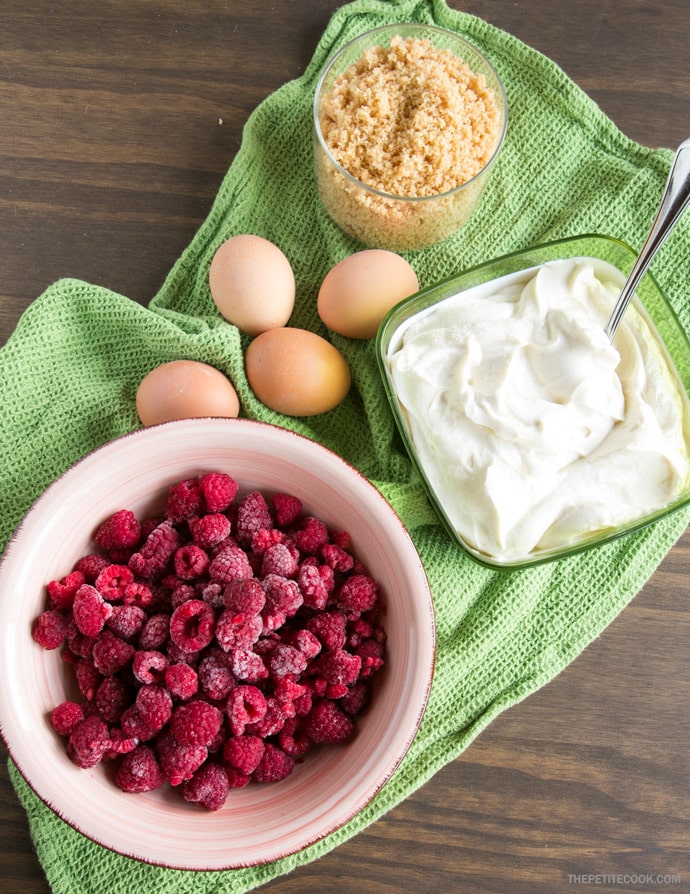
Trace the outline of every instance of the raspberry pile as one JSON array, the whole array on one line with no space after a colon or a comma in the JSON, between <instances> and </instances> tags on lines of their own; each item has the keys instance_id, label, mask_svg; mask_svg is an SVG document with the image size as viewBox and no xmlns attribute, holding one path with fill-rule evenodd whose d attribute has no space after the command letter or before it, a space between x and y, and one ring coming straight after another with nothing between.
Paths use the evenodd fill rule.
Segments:
<instances>
[{"instance_id":1,"label":"raspberry pile","mask_svg":"<svg viewBox=\"0 0 690 894\"><path fill-rule=\"evenodd\" d=\"M283 780L314 745L343 745L355 736L357 719L370 703L372 678L385 662L385 634L379 586L353 554L348 533L330 530L322 520L304 513L301 501L290 494L253 491L241 496L236 481L227 473L209 472L169 487L162 516L140 520L124 508L105 520L94 534L95 551L81 558L66 576L47 585L48 607L35 622L33 639L45 649L58 649L73 671L81 699L62 702L50 713L52 726L66 741L66 752L77 766L91 768L103 760L117 762L114 781L125 792L146 792L167 784L180 787L184 798L212 811L221 808L231 788Z\"/></svg>"}]
</instances>

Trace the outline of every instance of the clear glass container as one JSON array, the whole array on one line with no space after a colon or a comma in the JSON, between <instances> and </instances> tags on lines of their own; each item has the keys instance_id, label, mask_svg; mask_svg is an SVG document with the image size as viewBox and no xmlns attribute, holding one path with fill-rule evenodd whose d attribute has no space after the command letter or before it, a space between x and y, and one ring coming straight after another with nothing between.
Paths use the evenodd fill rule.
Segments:
<instances>
[{"instance_id":1,"label":"clear glass container","mask_svg":"<svg viewBox=\"0 0 690 894\"><path fill-rule=\"evenodd\" d=\"M367 246L398 251L418 249L444 240L462 227L475 209L498 156L506 133L508 113L504 87L494 68L481 52L458 35L441 27L408 23L380 27L367 32L345 45L328 63L316 87L313 109L315 173L320 197L330 216L341 229ZM389 47L392 39L398 37L428 40L437 50L449 50L462 60L474 75L482 75L493 93L498 115L497 136L490 156L483 168L470 179L451 190L428 196L410 196L389 194L364 183L339 163L331 152L322 131L321 120L323 99L330 91L336 79L356 63L369 48L380 46Z\"/></svg>"},{"instance_id":2,"label":"clear glass container","mask_svg":"<svg viewBox=\"0 0 690 894\"><path fill-rule=\"evenodd\" d=\"M636 254L630 247L615 239L599 235L586 235L566 239L526 249L477 266L422 291L399 303L383 319L377 335L377 359L390 405L405 446L423 481L430 500L449 534L467 554L480 563L491 567L514 569L556 559L595 547L648 525L690 503L690 483L669 503L641 517L635 518L618 527L600 529L553 548L534 552L517 560L503 560L482 553L459 534L450 522L445 494L435 490L414 443L409 422L397 395L389 364L389 358L399 343L405 327L413 318L458 293L504 277L560 259L584 257L598 259L611 265L621 272L621 284L636 259ZM683 423L686 444L690 444L690 424L687 411L690 406L690 343L671 306L651 274L646 273L636 291L633 304L651 326L667 356L680 384L686 411ZM644 476L645 468L641 463L640 474Z\"/></svg>"}]
</instances>

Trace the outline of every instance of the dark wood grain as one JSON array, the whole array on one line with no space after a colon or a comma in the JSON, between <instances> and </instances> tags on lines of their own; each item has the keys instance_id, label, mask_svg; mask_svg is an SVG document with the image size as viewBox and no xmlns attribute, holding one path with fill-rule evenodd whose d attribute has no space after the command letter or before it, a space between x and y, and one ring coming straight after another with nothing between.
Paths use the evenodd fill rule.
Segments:
<instances>
[{"instance_id":1,"label":"dark wood grain","mask_svg":"<svg viewBox=\"0 0 690 894\"><path fill-rule=\"evenodd\" d=\"M57 277L78 276L147 303L205 218L222 177L237 150L246 117L267 94L303 71L337 1L291 0L263 5L250 0L148 0L139 3L30 0L3 0L0 21L0 344L10 335L22 310ZM619 617L559 678L497 719L462 756L376 824L323 859L264 887L273 894L324 892L383 894L558 894L603 886L582 881L587 875L621 876L604 888L617 891L690 891L690 841L689 752L687 739L690 536L686 533L642 592ZM690 21L684 0L551 0L469 0L450 4L485 18L551 57L589 94L629 137L646 145L674 147L688 135ZM33 850L25 817L7 777L3 750L0 785L0 894L47 894L49 889ZM651 884L643 876L679 876L680 884ZM632 874L643 884L624 882Z\"/></svg>"}]
</instances>

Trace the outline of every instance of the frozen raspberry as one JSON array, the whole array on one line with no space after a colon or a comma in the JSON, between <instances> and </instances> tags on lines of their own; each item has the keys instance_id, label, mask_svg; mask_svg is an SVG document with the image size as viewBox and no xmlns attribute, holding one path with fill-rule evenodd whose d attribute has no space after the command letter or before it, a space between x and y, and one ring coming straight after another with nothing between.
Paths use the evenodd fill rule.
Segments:
<instances>
[{"instance_id":1,"label":"frozen raspberry","mask_svg":"<svg viewBox=\"0 0 690 894\"><path fill-rule=\"evenodd\" d=\"M310 739L304 731L296 718L288 718L278 736L278 744L281 750L294 759L299 759L303 757L310 748L312 743Z\"/></svg>"},{"instance_id":2,"label":"frozen raspberry","mask_svg":"<svg viewBox=\"0 0 690 894\"><path fill-rule=\"evenodd\" d=\"M74 727L68 739L67 752L71 760L78 766L84 768L89 768L98 764L110 746L110 738L108 728L104 721L96 715L92 714L87 716Z\"/></svg>"},{"instance_id":3,"label":"frozen raspberry","mask_svg":"<svg viewBox=\"0 0 690 894\"><path fill-rule=\"evenodd\" d=\"M76 591L72 612L72 616L79 631L89 637L97 636L103 629L105 622L112 613L112 606L104 600L99 591L93 585L85 584Z\"/></svg>"},{"instance_id":4,"label":"frozen raspberry","mask_svg":"<svg viewBox=\"0 0 690 894\"><path fill-rule=\"evenodd\" d=\"M344 649L337 649L322 653L309 669L319 677L326 680L330 684L340 684L347 685L356 681L359 676L362 664L362 658L358 655L354 655Z\"/></svg>"},{"instance_id":5,"label":"frozen raspberry","mask_svg":"<svg viewBox=\"0 0 690 894\"><path fill-rule=\"evenodd\" d=\"M281 644L274 651L271 657L270 664L270 671L274 676L295 675L299 675L307 666L307 660L303 653L296 647L289 645Z\"/></svg>"},{"instance_id":6,"label":"frozen raspberry","mask_svg":"<svg viewBox=\"0 0 690 894\"><path fill-rule=\"evenodd\" d=\"M80 571L73 571L60 580L54 580L49 582L47 586L50 607L54 609L63 610L68 610L72 608L75 594L81 585L86 582L86 576Z\"/></svg>"},{"instance_id":7,"label":"frozen raspberry","mask_svg":"<svg viewBox=\"0 0 690 894\"><path fill-rule=\"evenodd\" d=\"M267 743L260 761L253 774L253 779L260 783L268 783L280 781L288 776L292 771L294 767L294 759L281 750L279 747L271 743Z\"/></svg>"},{"instance_id":8,"label":"frozen raspberry","mask_svg":"<svg viewBox=\"0 0 690 894\"><path fill-rule=\"evenodd\" d=\"M160 685L154 684L146 684L141 687L137 694L135 703L142 719L147 726L157 732L163 728L170 718L172 713L172 699L167 689Z\"/></svg>"},{"instance_id":9,"label":"frozen raspberry","mask_svg":"<svg viewBox=\"0 0 690 894\"><path fill-rule=\"evenodd\" d=\"M226 801L229 789L229 780L226 772L219 764L212 762L207 762L195 773L193 777L184 783L183 796L186 801L196 803L205 808L212 811L220 809Z\"/></svg>"},{"instance_id":10,"label":"frozen raspberry","mask_svg":"<svg viewBox=\"0 0 690 894\"><path fill-rule=\"evenodd\" d=\"M148 536L138 552L133 553L129 560L129 567L136 574L148 579L164 571L180 544L180 535L168 519L158 525Z\"/></svg>"},{"instance_id":11,"label":"frozen raspberry","mask_svg":"<svg viewBox=\"0 0 690 894\"><path fill-rule=\"evenodd\" d=\"M91 554L81 558L74 567L74 571L83 574L86 582L94 584L99 574L111 561L101 554Z\"/></svg>"},{"instance_id":12,"label":"frozen raspberry","mask_svg":"<svg viewBox=\"0 0 690 894\"><path fill-rule=\"evenodd\" d=\"M96 668L105 676L114 674L124 669L131 661L135 652L135 647L106 629L97 638L93 650L93 661Z\"/></svg>"},{"instance_id":13,"label":"frozen raspberry","mask_svg":"<svg viewBox=\"0 0 690 894\"><path fill-rule=\"evenodd\" d=\"M371 692L370 688L364 682L360 681L349 687L348 691L339 702L340 707L350 715L355 716L361 713L369 704Z\"/></svg>"},{"instance_id":14,"label":"frozen raspberry","mask_svg":"<svg viewBox=\"0 0 690 894\"><path fill-rule=\"evenodd\" d=\"M73 618L68 621L67 638L67 645L71 653L76 657L87 658L91 658L95 641L95 637L90 637L83 634L79 631Z\"/></svg>"},{"instance_id":15,"label":"frozen raspberry","mask_svg":"<svg viewBox=\"0 0 690 894\"><path fill-rule=\"evenodd\" d=\"M199 585L195 588L197 596L214 608L221 609L224 607L224 595L225 585L215 582L206 582Z\"/></svg>"},{"instance_id":16,"label":"frozen raspberry","mask_svg":"<svg viewBox=\"0 0 690 894\"><path fill-rule=\"evenodd\" d=\"M114 759L121 755L127 754L135 750L139 743L138 739L126 735L122 730L117 727L111 727L110 731L111 741L110 746L107 753L107 757Z\"/></svg>"},{"instance_id":17,"label":"frozen raspberry","mask_svg":"<svg viewBox=\"0 0 690 894\"><path fill-rule=\"evenodd\" d=\"M296 717L306 717L311 710L313 702L313 695L312 690L307 687L303 693L292 701L295 711Z\"/></svg>"},{"instance_id":18,"label":"frozen raspberry","mask_svg":"<svg viewBox=\"0 0 690 894\"><path fill-rule=\"evenodd\" d=\"M252 535L257 531L263 528L269 529L273 527L273 520L267 503L262 493L258 491L253 491L244 496L239 502L236 526L236 535L238 540L247 544L251 543Z\"/></svg>"},{"instance_id":19,"label":"frozen raspberry","mask_svg":"<svg viewBox=\"0 0 690 894\"><path fill-rule=\"evenodd\" d=\"M278 734L283 727L287 719L294 716L296 712L294 706L291 702L282 702L273 696L266 697L266 712L263 718L257 721L251 723L246 726L246 732L253 734L258 735L264 739Z\"/></svg>"},{"instance_id":20,"label":"frozen raspberry","mask_svg":"<svg viewBox=\"0 0 690 894\"><path fill-rule=\"evenodd\" d=\"M142 629L147 617L145 612L141 607L134 605L118 605L113 607L112 613L106 622L106 627L110 630L117 636L129 642L133 642Z\"/></svg>"},{"instance_id":21,"label":"frozen raspberry","mask_svg":"<svg viewBox=\"0 0 690 894\"><path fill-rule=\"evenodd\" d=\"M80 692L85 699L90 702L94 700L97 691L103 679L103 675L98 670L91 659L87 658L80 658L74 665L74 675Z\"/></svg>"},{"instance_id":22,"label":"frozen raspberry","mask_svg":"<svg viewBox=\"0 0 690 894\"><path fill-rule=\"evenodd\" d=\"M254 615L259 614L264 607L266 600L265 594L260 582L256 577L240 581L232 581L225 588L223 596L224 604L227 609L235 614Z\"/></svg>"},{"instance_id":23,"label":"frozen raspberry","mask_svg":"<svg viewBox=\"0 0 690 894\"><path fill-rule=\"evenodd\" d=\"M174 555L174 563L175 573L181 578L185 580L192 580L200 577L204 575L209 567L210 561L206 552L200 547L194 544L188 544L179 548Z\"/></svg>"},{"instance_id":24,"label":"frozen raspberry","mask_svg":"<svg viewBox=\"0 0 690 894\"><path fill-rule=\"evenodd\" d=\"M130 793L138 793L151 791L160 787L165 781L165 775L162 770L153 747L146 745L139 745L132 751L124 755L115 774L115 783L122 791Z\"/></svg>"},{"instance_id":25,"label":"frozen raspberry","mask_svg":"<svg viewBox=\"0 0 690 894\"><path fill-rule=\"evenodd\" d=\"M352 545L350 533L346 531L331 531L330 536L331 542L335 545L346 551L350 552Z\"/></svg>"},{"instance_id":26,"label":"frozen raspberry","mask_svg":"<svg viewBox=\"0 0 690 894\"><path fill-rule=\"evenodd\" d=\"M333 585L332 571L329 567L303 563L298 571L297 581L303 596L304 603L307 607L321 611L326 608Z\"/></svg>"},{"instance_id":27,"label":"frozen raspberry","mask_svg":"<svg viewBox=\"0 0 690 894\"><path fill-rule=\"evenodd\" d=\"M191 778L208 757L208 749L203 746L189 746L178 743L169 730L164 730L157 737L155 741L155 749L162 769L166 777L172 786L180 785L187 779Z\"/></svg>"},{"instance_id":28,"label":"frozen raspberry","mask_svg":"<svg viewBox=\"0 0 690 894\"><path fill-rule=\"evenodd\" d=\"M298 529L293 534L293 538L300 552L306 555L315 555L319 553L323 546L329 542L329 533L327 527L324 522L319 519L310 516L302 520Z\"/></svg>"},{"instance_id":29,"label":"frozen raspberry","mask_svg":"<svg viewBox=\"0 0 690 894\"><path fill-rule=\"evenodd\" d=\"M235 649L230 655L232 671L236 679L249 683L255 683L268 678L269 672L260 655L253 651L246 649Z\"/></svg>"},{"instance_id":30,"label":"frozen raspberry","mask_svg":"<svg viewBox=\"0 0 690 894\"><path fill-rule=\"evenodd\" d=\"M126 565L112 563L108 565L101 571L96 579L95 587L105 600L112 602L122 601L124 597L126 587L133 582L134 576L130 568Z\"/></svg>"},{"instance_id":31,"label":"frozen raspberry","mask_svg":"<svg viewBox=\"0 0 690 894\"><path fill-rule=\"evenodd\" d=\"M267 549L272 546L279 543L284 543L286 539L286 535L276 528L260 528L252 534L251 544L250 548L252 553L257 556L263 556Z\"/></svg>"},{"instance_id":32,"label":"frozen raspberry","mask_svg":"<svg viewBox=\"0 0 690 894\"><path fill-rule=\"evenodd\" d=\"M226 764L226 772L228 776L229 787L235 789L242 788L250 783L252 777L241 772L233 767Z\"/></svg>"},{"instance_id":33,"label":"frozen raspberry","mask_svg":"<svg viewBox=\"0 0 690 894\"><path fill-rule=\"evenodd\" d=\"M214 558L209 565L208 572L211 579L223 583L229 583L234 580L242 580L251 578L255 575L253 569L244 550L234 545L229 545L221 550Z\"/></svg>"},{"instance_id":34,"label":"frozen raspberry","mask_svg":"<svg viewBox=\"0 0 690 894\"><path fill-rule=\"evenodd\" d=\"M321 642L312 632L306 629L300 629L294 635L291 640L291 644L295 646L308 660L313 658L318 655L322 648Z\"/></svg>"},{"instance_id":35,"label":"frozen raspberry","mask_svg":"<svg viewBox=\"0 0 690 894\"><path fill-rule=\"evenodd\" d=\"M139 636L138 647L144 650L156 650L161 648L167 643L170 633L170 624L171 616L166 613L159 613L151 615L145 623Z\"/></svg>"},{"instance_id":36,"label":"frozen raspberry","mask_svg":"<svg viewBox=\"0 0 690 894\"><path fill-rule=\"evenodd\" d=\"M337 744L345 741L351 737L354 731L354 723L351 717L341 710L335 702L325 699L318 699L314 704L311 711L304 721L305 732L314 743L323 744Z\"/></svg>"},{"instance_id":37,"label":"frozen raspberry","mask_svg":"<svg viewBox=\"0 0 690 894\"><path fill-rule=\"evenodd\" d=\"M270 574L263 578L262 585L266 598L265 612L272 615L277 614L287 618L293 616L303 604L303 597L297 582L278 575Z\"/></svg>"},{"instance_id":38,"label":"frozen raspberry","mask_svg":"<svg viewBox=\"0 0 690 894\"><path fill-rule=\"evenodd\" d=\"M70 701L65 701L53 709L50 716L51 724L56 732L63 737L68 737L79 722L84 719L84 713L82 707L74 702Z\"/></svg>"},{"instance_id":39,"label":"frozen raspberry","mask_svg":"<svg viewBox=\"0 0 690 894\"><path fill-rule=\"evenodd\" d=\"M133 673L137 680L144 684L150 684L160 682L165 676L165 672L169 664L168 658L162 653L156 650L137 650L133 656L132 667Z\"/></svg>"},{"instance_id":40,"label":"frozen raspberry","mask_svg":"<svg viewBox=\"0 0 690 894\"><path fill-rule=\"evenodd\" d=\"M247 615L226 610L219 617L216 624L215 634L218 644L226 653L238 649L249 649L258 639L263 629L263 623L260 615Z\"/></svg>"},{"instance_id":41,"label":"frozen raspberry","mask_svg":"<svg viewBox=\"0 0 690 894\"><path fill-rule=\"evenodd\" d=\"M198 670L198 679L202 692L215 701L226 699L230 691L235 685L235 679L227 663L226 657L222 654L209 654L201 660Z\"/></svg>"},{"instance_id":42,"label":"frozen raspberry","mask_svg":"<svg viewBox=\"0 0 690 894\"><path fill-rule=\"evenodd\" d=\"M277 493L272 496L271 500L277 525L282 528L286 528L295 522L302 512L302 502L296 497L292 495L283 493Z\"/></svg>"},{"instance_id":43,"label":"frozen raspberry","mask_svg":"<svg viewBox=\"0 0 690 894\"><path fill-rule=\"evenodd\" d=\"M94 541L99 548L106 552L132 549L138 544L141 532L138 520L130 510L123 509L115 513L100 525L94 536Z\"/></svg>"},{"instance_id":44,"label":"frozen raspberry","mask_svg":"<svg viewBox=\"0 0 690 894\"><path fill-rule=\"evenodd\" d=\"M107 676L100 684L95 696L95 704L102 719L108 723L119 723L125 710L132 703L132 694L126 683L117 676Z\"/></svg>"},{"instance_id":45,"label":"frozen raspberry","mask_svg":"<svg viewBox=\"0 0 690 894\"><path fill-rule=\"evenodd\" d=\"M220 729L223 718L221 711L211 704L198 700L194 700L177 706L173 711L170 721L170 730L176 741L183 745L198 746L209 746Z\"/></svg>"},{"instance_id":46,"label":"frozen raspberry","mask_svg":"<svg viewBox=\"0 0 690 894\"><path fill-rule=\"evenodd\" d=\"M287 578L292 577L297 571L298 566L295 557L286 544L282 543L278 543L269 547L265 552L263 556L261 568L262 577L272 573Z\"/></svg>"},{"instance_id":47,"label":"frozen raspberry","mask_svg":"<svg viewBox=\"0 0 690 894\"><path fill-rule=\"evenodd\" d=\"M265 716L267 708L266 698L260 689L251 685L240 685L230 691L226 705L226 712L231 729L235 736L242 736L248 724L257 722Z\"/></svg>"},{"instance_id":48,"label":"frozen raspberry","mask_svg":"<svg viewBox=\"0 0 690 894\"><path fill-rule=\"evenodd\" d=\"M369 638L362 641L356 648L356 654L359 656L362 663L362 669L361 673L362 677L367 677L380 670L384 663L384 644L373 638Z\"/></svg>"},{"instance_id":49,"label":"frozen raspberry","mask_svg":"<svg viewBox=\"0 0 690 894\"><path fill-rule=\"evenodd\" d=\"M60 612L54 609L48 609L41 614L37 620L32 632L33 638L41 647L47 650L53 650L62 646L67 635L69 622L67 618Z\"/></svg>"},{"instance_id":50,"label":"frozen raspberry","mask_svg":"<svg viewBox=\"0 0 690 894\"><path fill-rule=\"evenodd\" d=\"M186 701L195 695L198 690L199 683L197 673L193 668L186 664L169 665L165 670L165 683L170 693L173 697L182 701Z\"/></svg>"},{"instance_id":51,"label":"frozen raspberry","mask_svg":"<svg viewBox=\"0 0 690 894\"><path fill-rule=\"evenodd\" d=\"M253 773L262 758L265 746L263 741L260 737L251 735L240 735L226 739L223 750L223 759L232 767L249 776Z\"/></svg>"},{"instance_id":52,"label":"frozen raspberry","mask_svg":"<svg viewBox=\"0 0 690 894\"><path fill-rule=\"evenodd\" d=\"M170 621L170 636L174 644L184 652L197 652L209 645L213 638L215 626L215 615L211 606L201 600L193 599L185 602L173 611Z\"/></svg>"},{"instance_id":53,"label":"frozen raspberry","mask_svg":"<svg viewBox=\"0 0 690 894\"><path fill-rule=\"evenodd\" d=\"M352 555L333 543L329 543L322 546L321 554L327 565L335 571L343 573L350 571L354 565L354 559Z\"/></svg>"},{"instance_id":54,"label":"frozen raspberry","mask_svg":"<svg viewBox=\"0 0 690 894\"><path fill-rule=\"evenodd\" d=\"M342 585L338 594L338 607L346 612L360 613L369 611L375 607L378 599L378 584L374 579L366 575L351 575Z\"/></svg>"},{"instance_id":55,"label":"frozen raspberry","mask_svg":"<svg viewBox=\"0 0 690 894\"><path fill-rule=\"evenodd\" d=\"M199 477L199 485L207 513L220 513L225 511L234 500L238 490L237 482L227 473L211 472Z\"/></svg>"},{"instance_id":56,"label":"frozen raspberry","mask_svg":"<svg viewBox=\"0 0 690 894\"><path fill-rule=\"evenodd\" d=\"M204 549L214 547L221 543L230 535L231 527L230 522L226 516L220 513L213 513L189 520L189 528L194 543Z\"/></svg>"},{"instance_id":57,"label":"frozen raspberry","mask_svg":"<svg viewBox=\"0 0 690 894\"><path fill-rule=\"evenodd\" d=\"M124 605L135 605L142 608L148 608L154 603L154 594L151 588L147 585L140 581L135 581L126 584L122 597Z\"/></svg>"},{"instance_id":58,"label":"frozen raspberry","mask_svg":"<svg viewBox=\"0 0 690 894\"><path fill-rule=\"evenodd\" d=\"M129 706L123 713L120 720L120 726L121 736L123 740L130 739L134 739L138 742L146 742L156 739L157 731L146 722L138 705L135 703Z\"/></svg>"},{"instance_id":59,"label":"frozen raspberry","mask_svg":"<svg viewBox=\"0 0 690 894\"><path fill-rule=\"evenodd\" d=\"M180 522L191 516L199 515L202 508L202 493L198 481L194 479L187 479L172 485L169 489L164 512L166 518L173 522Z\"/></svg>"}]
</instances>

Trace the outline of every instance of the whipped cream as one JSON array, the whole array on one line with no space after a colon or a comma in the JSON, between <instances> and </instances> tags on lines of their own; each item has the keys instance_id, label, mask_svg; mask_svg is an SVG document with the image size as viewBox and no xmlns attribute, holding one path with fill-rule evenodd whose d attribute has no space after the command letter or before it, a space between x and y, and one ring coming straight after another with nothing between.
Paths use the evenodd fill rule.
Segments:
<instances>
[{"instance_id":1,"label":"whipped cream","mask_svg":"<svg viewBox=\"0 0 690 894\"><path fill-rule=\"evenodd\" d=\"M669 504L689 482L688 407L684 391L660 338L638 303L629 305L612 346L603 328L625 277L613 266L596 258L558 260L464 291L412 317L398 330L386 356L390 375L420 463L437 502L462 540L478 552L503 561L519 561L536 553L571 544L591 534L629 523Z\"/></svg>"}]
</instances>

